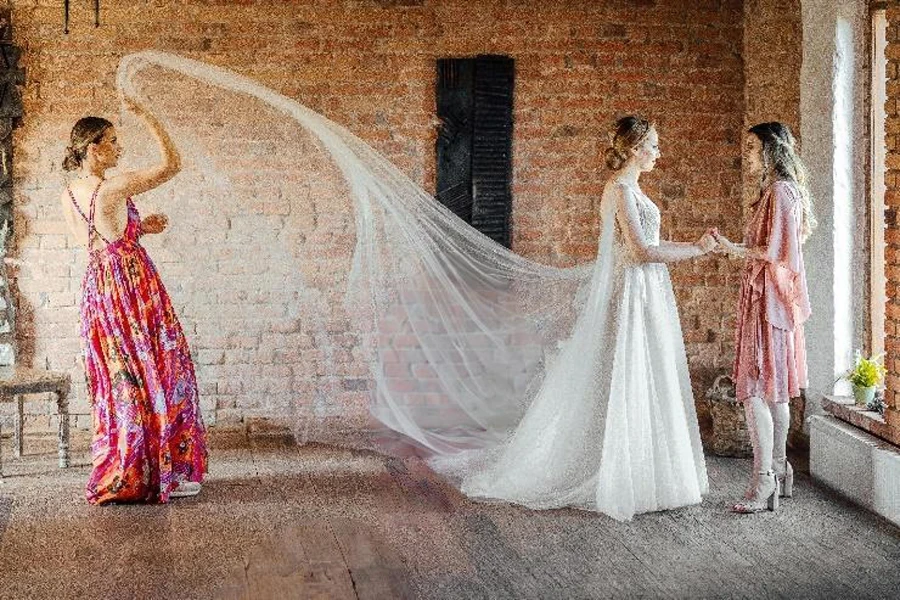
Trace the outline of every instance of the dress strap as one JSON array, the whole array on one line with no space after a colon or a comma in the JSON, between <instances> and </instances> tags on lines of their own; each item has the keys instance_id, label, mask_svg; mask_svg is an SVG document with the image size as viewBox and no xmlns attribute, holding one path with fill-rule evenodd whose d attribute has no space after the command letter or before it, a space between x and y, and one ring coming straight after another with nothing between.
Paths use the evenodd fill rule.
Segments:
<instances>
[{"instance_id":1,"label":"dress strap","mask_svg":"<svg viewBox=\"0 0 900 600\"><path fill-rule=\"evenodd\" d=\"M89 236L88 247L89 252L92 248L94 239L93 235L95 234L101 238L108 246L110 242L97 230L94 224L95 206L96 197L103 182L101 179L91 197L89 207L89 215L85 215L83 211L77 202L75 197L70 187L66 186L68 193L76 210L87 224Z\"/></svg>"}]
</instances>

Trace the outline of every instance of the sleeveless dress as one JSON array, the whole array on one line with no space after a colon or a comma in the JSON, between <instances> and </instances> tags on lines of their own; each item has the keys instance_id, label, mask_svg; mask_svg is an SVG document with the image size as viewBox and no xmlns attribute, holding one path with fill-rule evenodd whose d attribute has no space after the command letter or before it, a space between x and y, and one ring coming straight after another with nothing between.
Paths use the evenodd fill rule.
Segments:
<instances>
[{"instance_id":1,"label":"sleeveless dress","mask_svg":"<svg viewBox=\"0 0 900 600\"><path fill-rule=\"evenodd\" d=\"M68 194L89 230L89 260L82 284L81 311L81 334L89 399L92 407L93 437L91 448L93 468L86 490L87 501L94 505L115 502L166 502L179 481L201 482L207 469L207 452L204 427L199 407L197 386L190 351L168 295L154 265L139 240L142 233L139 213L131 199L127 199L127 225L121 238L112 242L103 237L93 224L98 185L90 200L89 216L83 213L70 189ZM93 249L95 241L102 241L103 248Z\"/></svg>"},{"instance_id":2,"label":"sleeveless dress","mask_svg":"<svg viewBox=\"0 0 900 600\"><path fill-rule=\"evenodd\" d=\"M571 336L548 371L541 388L513 433L501 447L435 462L438 470L467 472L459 487L466 495L477 498L499 499L539 509L568 506L602 512L621 521L638 514L699 503L709 487L678 312L667 266L662 263L640 263L622 234L620 210L609 183L604 193L602 214L615 221L610 273L595 275L590 299ZM637 187L623 184L624 201L635 203L646 244L658 245L660 241L660 210ZM465 460L463 467L452 462Z\"/></svg>"}]
</instances>

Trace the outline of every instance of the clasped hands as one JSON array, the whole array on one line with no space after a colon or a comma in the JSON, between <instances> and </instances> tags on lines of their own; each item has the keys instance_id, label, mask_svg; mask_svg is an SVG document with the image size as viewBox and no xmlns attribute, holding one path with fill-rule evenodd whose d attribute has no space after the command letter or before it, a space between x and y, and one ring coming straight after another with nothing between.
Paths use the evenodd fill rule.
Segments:
<instances>
[{"instance_id":1,"label":"clasped hands","mask_svg":"<svg viewBox=\"0 0 900 600\"><path fill-rule=\"evenodd\" d=\"M732 257L741 256L740 247L735 244L719 233L718 228L709 228L695 244L704 254L711 252L722 254L726 254Z\"/></svg>"}]
</instances>

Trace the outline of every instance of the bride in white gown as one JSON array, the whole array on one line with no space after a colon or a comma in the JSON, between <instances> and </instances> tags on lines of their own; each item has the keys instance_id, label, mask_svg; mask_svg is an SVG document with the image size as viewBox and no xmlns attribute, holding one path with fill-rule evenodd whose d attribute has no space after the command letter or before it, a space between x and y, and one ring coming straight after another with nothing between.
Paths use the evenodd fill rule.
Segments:
<instances>
[{"instance_id":1,"label":"bride in white gown","mask_svg":"<svg viewBox=\"0 0 900 600\"><path fill-rule=\"evenodd\" d=\"M503 499L535 507L578 506L625 519L637 513L699 502L708 485L677 312L665 263L700 256L716 244L709 234L696 243L659 242L659 212L638 186L639 175L652 169L658 154L656 131L644 118L620 119L607 159L614 172L601 201L601 230L596 261L567 269L533 262L495 243L452 213L382 155L345 128L291 99L226 69L161 52L147 51L122 57L116 84L165 122L183 156L183 169L171 205L173 221L196 224L171 250L192 286L229 297L269 302L255 319L229 319L227 313L206 315L200 343L216 349L223 338L260 339L283 356L278 373L291 372L289 384L270 388L267 376L255 386L269 412L292 421L298 441L331 440L332 428L354 423L362 396L372 416L431 454L430 463L473 496ZM252 248L261 272L227 281L207 265L245 255L257 231L275 228L265 243ZM214 371L218 385L243 389L259 364L236 354L233 368ZM205 239L209 260L199 262L189 251L193 239ZM177 219L178 212L209 215L208 219ZM252 196L252 206L232 200Z\"/></svg>"},{"instance_id":2,"label":"bride in white gown","mask_svg":"<svg viewBox=\"0 0 900 600\"><path fill-rule=\"evenodd\" d=\"M625 117L618 122L607 162L614 172L604 189L601 212L604 219L615 219L612 268L607 280L601 280L601 270L595 271L590 298L570 337L547 373L539 392L511 437L498 449L471 452L466 459L484 464L474 468L470 462L460 488L469 496L504 500L535 508L571 506L603 512L621 521L642 513L699 503L709 488L677 309L666 263L697 257L711 251L717 245L708 233L696 243L660 241L660 211L638 186L640 173L650 171L659 155L657 131L650 123L639 117Z\"/></svg>"}]
</instances>

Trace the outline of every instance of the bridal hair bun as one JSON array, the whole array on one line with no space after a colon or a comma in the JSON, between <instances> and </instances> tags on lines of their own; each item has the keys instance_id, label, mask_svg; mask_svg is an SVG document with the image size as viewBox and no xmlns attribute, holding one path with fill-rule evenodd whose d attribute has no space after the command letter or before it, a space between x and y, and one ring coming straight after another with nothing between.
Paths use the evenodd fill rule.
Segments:
<instances>
[{"instance_id":1,"label":"bridal hair bun","mask_svg":"<svg viewBox=\"0 0 900 600\"><path fill-rule=\"evenodd\" d=\"M113 126L111 122L103 118L88 116L80 119L74 126L70 135L70 143L66 148L62 166L64 170L69 171L76 170L81 167L87 153L87 149L90 144L99 141L107 129Z\"/></svg>"},{"instance_id":2,"label":"bridal hair bun","mask_svg":"<svg viewBox=\"0 0 900 600\"><path fill-rule=\"evenodd\" d=\"M618 170L623 166L627 159L627 157L620 152L615 147L611 146L605 150L604 155L605 162L608 168L612 170Z\"/></svg>"},{"instance_id":3,"label":"bridal hair bun","mask_svg":"<svg viewBox=\"0 0 900 600\"><path fill-rule=\"evenodd\" d=\"M80 152L70 145L65 148L65 155L62 164L64 171L70 171L77 170L81 165L83 158Z\"/></svg>"},{"instance_id":4,"label":"bridal hair bun","mask_svg":"<svg viewBox=\"0 0 900 600\"><path fill-rule=\"evenodd\" d=\"M629 157L629 151L639 145L648 135L653 124L644 117L636 115L631 115L619 118L610 134L610 145L604 152L605 162L610 169L615 170L621 169Z\"/></svg>"}]
</instances>

